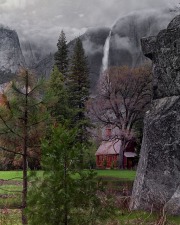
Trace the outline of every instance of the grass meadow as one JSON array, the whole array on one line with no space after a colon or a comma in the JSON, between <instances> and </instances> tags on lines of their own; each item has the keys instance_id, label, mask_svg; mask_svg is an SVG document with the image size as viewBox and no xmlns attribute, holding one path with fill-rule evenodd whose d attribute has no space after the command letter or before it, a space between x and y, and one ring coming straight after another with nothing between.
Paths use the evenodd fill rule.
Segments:
<instances>
[{"instance_id":1,"label":"grass meadow","mask_svg":"<svg viewBox=\"0 0 180 225\"><path fill-rule=\"evenodd\" d=\"M21 204L22 182L22 171L0 171L0 225L21 225ZM126 201L122 202L119 206L117 219L113 221L107 221L107 223L102 225L180 225L180 217L168 217L160 213L157 214L149 212L145 212L129 211L126 204L127 198ZM132 185L135 178L136 172L132 170L96 170L97 176L101 178L106 186L112 190L115 190L121 193L123 188L132 188ZM37 171L37 176L42 177L44 171Z\"/></svg>"}]
</instances>

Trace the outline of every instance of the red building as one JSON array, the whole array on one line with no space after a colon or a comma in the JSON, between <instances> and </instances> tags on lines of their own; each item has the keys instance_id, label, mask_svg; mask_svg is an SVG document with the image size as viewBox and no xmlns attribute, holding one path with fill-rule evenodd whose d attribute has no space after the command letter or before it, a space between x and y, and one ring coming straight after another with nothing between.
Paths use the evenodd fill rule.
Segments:
<instances>
[{"instance_id":1,"label":"red building","mask_svg":"<svg viewBox=\"0 0 180 225\"><path fill-rule=\"evenodd\" d=\"M116 140L112 141L103 141L99 147L95 154L96 156L96 167L99 168L116 168L118 167L119 155L120 151L122 151L121 142L121 140ZM135 143L129 143L123 154L123 168L128 169L130 169L134 167L134 157L136 156L135 149Z\"/></svg>"}]
</instances>

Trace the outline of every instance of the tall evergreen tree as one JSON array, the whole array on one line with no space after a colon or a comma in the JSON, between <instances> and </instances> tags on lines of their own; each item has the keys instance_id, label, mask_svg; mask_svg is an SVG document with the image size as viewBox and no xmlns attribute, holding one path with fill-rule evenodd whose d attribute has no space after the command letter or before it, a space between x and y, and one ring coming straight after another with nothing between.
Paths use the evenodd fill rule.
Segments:
<instances>
[{"instance_id":1,"label":"tall evergreen tree","mask_svg":"<svg viewBox=\"0 0 180 225\"><path fill-rule=\"evenodd\" d=\"M64 82L65 79L61 72L59 70L57 66L54 66L53 73L52 71L49 83L49 92L51 96L52 100L52 103L50 108L51 116L57 121L62 123L63 122L68 118L67 99L67 93Z\"/></svg>"},{"instance_id":2,"label":"tall evergreen tree","mask_svg":"<svg viewBox=\"0 0 180 225\"><path fill-rule=\"evenodd\" d=\"M68 50L66 38L64 31L62 30L58 40L57 47L58 47L58 51L56 52L54 57L55 61L55 64L58 68L61 73L66 77L68 69Z\"/></svg>"},{"instance_id":3,"label":"tall evergreen tree","mask_svg":"<svg viewBox=\"0 0 180 225\"><path fill-rule=\"evenodd\" d=\"M93 170L79 170L78 166L79 162L79 150L85 146L77 143L76 137L76 129L68 129L60 125L52 129L47 139L42 142L42 148L43 158L42 156L43 173L42 177L32 175L31 180L31 187L29 188L28 209L27 211L30 225L80 225L84 224L91 225L99 224L100 221L106 223L103 221L113 215L114 215L115 210L111 203L112 201L107 195L102 202L103 190L101 183L97 182L96 175ZM102 195L96 195L97 191L101 192Z\"/></svg>"},{"instance_id":4,"label":"tall evergreen tree","mask_svg":"<svg viewBox=\"0 0 180 225\"><path fill-rule=\"evenodd\" d=\"M46 126L46 120L48 115L41 94L43 85L42 81L38 81L34 78L30 72L26 70L22 70L16 80L11 83L7 89L5 95L3 96L4 102L3 106L1 103L0 112L0 150L6 153L6 157L15 158L19 156L22 162L23 174L22 206L22 225L27 224L27 218L25 214L25 209L27 205L27 190L28 186L27 177L27 173L28 165L33 164L35 168L37 163L39 164L41 152L40 149L40 141L44 134L45 136Z\"/></svg>"},{"instance_id":5,"label":"tall evergreen tree","mask_svg":"<svg viewBox=\"0 0 180 225\"><path fill-rule=\"evenodd\" d=\"M68 96L69 106L72 112L71 115L72 116L71 120L71 124L72 126L76 126L78 130L78 135L77 140L81 143L87 143L88 141L88 134L87 129L90 125L88 118L86 117L86 113L85 104L89 96L89 86L90 86L89 82L87 61L81 40L77 38L74 49L74 52L72 58L70 72L68 76L68 80L67 85Z\"/></svg>"}]
</instances>

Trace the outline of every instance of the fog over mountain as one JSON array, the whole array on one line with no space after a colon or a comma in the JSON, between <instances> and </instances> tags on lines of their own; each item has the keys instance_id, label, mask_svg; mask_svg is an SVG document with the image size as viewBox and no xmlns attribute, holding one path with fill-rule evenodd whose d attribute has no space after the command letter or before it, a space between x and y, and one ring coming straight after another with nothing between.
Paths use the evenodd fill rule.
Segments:
<instances>
[{"instance_id":1,"label":"fog over mountain","mask_svg":"<svg viewBox=\"0 0 180 225\"><path fill-rule=\"evenodd\" d=\"M171 20L179 11L175 6L179 1L173 0L143 0L142 2L133 0L76 0L76 4L71 0L54 0L50 2L49 0L34 0L30 1L22 0L0 0L1 23L10 28L0 30L0 36L4 37L0 40L1 54L0 71L16 71L19 65L22 65L32 69L40 75L49 76L53 65L53 54L56 50L56 45L61 28L65 31L67 37L69 50L69 56L71 56L76 37L80 36L88 59L89 64L91 87L94 89L102 69L102 60L106 64L105 69L108 65L113 66L127 65L131 67L138 66L146 60L141 51L140 39L145 36L156 35L161 29L165 28ZM10 63L7 59L12 55ZM13 34L10 39L9 34ZM7 33L7 37L3 36Z\"/></svg>"},{"instance_id":2,"label":"fog over mountain","mask_svg":"<svg viewBox=\"0 0 180 225\"><path fill-rule=\"evenodd\" d=\"M141 45L140 41L142 37L148 36L155 35L161 30L165 28L172 19L180 12L178 11L166 9L152 9L150 10L146 9L139 11L135 11L126 15L122 16L117 20L115 22L111 28L102 28L90 29L84 34L80 37L83 43L84 48L86 53L88 57L90 72L90 78L92 90L96 87L97 81L99 77L103 70L109 66L118 66L127 65L130 67L135 67L140 65L144 63L147 58L143 54L141 50ZM71 41L69 45L70 52L72 50L74 45L75 41ZM101 65L105 63L106 65ZM106 42L109 41L109 44Z\"/></svg>"},{"instance_id":3,"label":"fog over mountain","mask_svg":"<svg viewBox=\"0 0 180 225\"><path fill-rule=\"evenodd\" d=\"M82 34L89 28L94 27L111 27L115 20L122 16L127 14L135 10L150 9L157 9L173 6L179 2L178 0L142 0L144 1L135 0L62 0L0 0L0 5L1 23L17 31L21 42L28 41L37 43L41 46L46 47L47 52L55 50L58 37L61 30L63 28L69 41Z\"/></svg>"},{"instance_id":4,"label":"fog over mountain","mask_svg":"<svg viewBox=\"0 0 180 225\"><path fill-rule=\"evenodd\" d=\"M137 66L144 62L145 58L143 53L141 51L141 43L140 41L142 37L157 35L159 31L166 28L168 24L178 13L177 11L172 11L168 9L153 9L147 10L148 9L144 10L138 11L131 13L127 14L127 15L119 18L112 28L112 33L110 42L109 63L110 66L116 66L127 65L133 67Z\"/></svg>"}]
</instances>

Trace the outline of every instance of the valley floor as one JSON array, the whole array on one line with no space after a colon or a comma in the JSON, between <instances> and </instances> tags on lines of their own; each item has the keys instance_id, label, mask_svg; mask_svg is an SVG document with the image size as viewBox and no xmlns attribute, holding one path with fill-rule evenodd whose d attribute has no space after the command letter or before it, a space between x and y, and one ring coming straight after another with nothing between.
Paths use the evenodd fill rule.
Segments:
<instances>
[{"instance_id":1,"label":"valley floor","mask_svg":"<svg viewBox=\"0 0 180 225\"><path fill-rule=\"evenodd\" d=\"M21 204L22 180L22 171L0 171L0 225L21 225L21 212L20 208ZM125 195L125 201L118 203L120 204L118 209L118 216L112 220L107 221L107 223L102 225L166 225L176 225L180 224L180 217L166 217L166 215L160 214L156 214L144 212L130 212L127 207L128 199ZM135 178L136 172L132 170L96 170L98 177L100 177L106 186L107 190L113 194L115 193L114 197L118 199L124 192L126 189L126 193L130 193L132 189L133 182ZM43 172L38 170L37 175L41 177Z\"/></svg>"}]
</instances>

